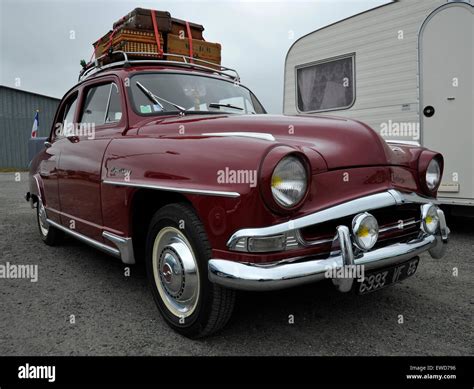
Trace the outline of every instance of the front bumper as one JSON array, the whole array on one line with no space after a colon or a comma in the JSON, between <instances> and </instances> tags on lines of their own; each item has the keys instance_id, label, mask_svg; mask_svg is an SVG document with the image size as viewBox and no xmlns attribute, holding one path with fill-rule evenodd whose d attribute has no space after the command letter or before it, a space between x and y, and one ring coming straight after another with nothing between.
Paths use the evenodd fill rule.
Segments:
<instances>
[{"instance_id":1,"label":"front bumper","mask_svg":"<svg viewBox=\"0 0 474 389\"><path fill-rule=\"evenodd\" d=\"M329 270L336 270L348 265L363 265L365 271L383 267L406 261L428 250L433 258L441 258L445 253L449 232L443 211L438 208L439 225L435 234L431 235L421 231L418 237L405 243L399 243L366 252L354 251L350 230L347 226L343 225L338 226L335 238L338 242L339 249L330 253L328 259L317 259L305 258L305 260L292 263L291 259L274 264L266 265L261 265L218 259L211 259L208 264L209 276L210 281L225 287L242 290L261 291L273 290L291 287L324 279ZM413 202L420 204L434 202L433 199L429 199L412 194L407 195L394 191L389 191L382 194L364 197L353 201L359 205L367 205L366 209L355 209L359 212L402 203ZM332 214L339 217L345 213L349 214L354 213L354 204L345 203L326 210L304 217L306 222L323 219ZM341 292L346 292L351 289L354 279L333 279L333 282ZM262 232L270 229L273 234L279 226L273 226L260 229L244 230L237 233L239 238L250 231L258 236L262 236ZM289 222L293 225L302 225L301 218ZM373 201L375 196L383 201Z\"/></svg>"}]
</instances>

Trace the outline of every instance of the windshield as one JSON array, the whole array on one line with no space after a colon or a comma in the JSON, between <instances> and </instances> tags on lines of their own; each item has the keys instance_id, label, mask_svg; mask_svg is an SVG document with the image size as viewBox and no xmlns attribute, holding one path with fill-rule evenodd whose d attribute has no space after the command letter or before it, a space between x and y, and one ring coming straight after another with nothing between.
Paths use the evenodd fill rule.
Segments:
<instances>
[{"instance_id":1,"label":"windshield","mask_svg":"<svg viewBox=\"0 0 474 389\"><path fill-rule=\"evenodd\" d=\"M263 107L249 90L235 83L210 77L175 73L141 73L133 76L130 81L132 101L136 112L143 115L152 115L179 111L180 107L188 112L211 113L256 114L266 113Z\"/></svg>"}]
</instances>

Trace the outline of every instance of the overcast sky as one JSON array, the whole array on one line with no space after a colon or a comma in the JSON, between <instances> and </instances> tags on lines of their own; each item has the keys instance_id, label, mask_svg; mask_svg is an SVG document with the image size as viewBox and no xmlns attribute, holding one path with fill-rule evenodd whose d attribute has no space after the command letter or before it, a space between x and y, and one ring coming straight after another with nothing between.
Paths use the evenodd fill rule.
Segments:
<instances>
[{"instance_id":1,"label":"overcast sky","mask_svg":"<svg viewBox=\"0 0 474 389\"><path fill-rule=\"evenodd\" d=\"M205 27L204 36L207 41L222 43L222 64L239 70L243 84L252 89L270 113L282 113L284 56L293 42L301 36L333 22L388 2L388 0L262 1L191 1L105 0L101 1L81 0L0 0L0 84L56 97L60 97L77 82L81 59L89 60L92 53L92 43L107 32L115 21L136 7L151 8L169 11L172 16L201 24Z\"/></svg>"}]
</instances>

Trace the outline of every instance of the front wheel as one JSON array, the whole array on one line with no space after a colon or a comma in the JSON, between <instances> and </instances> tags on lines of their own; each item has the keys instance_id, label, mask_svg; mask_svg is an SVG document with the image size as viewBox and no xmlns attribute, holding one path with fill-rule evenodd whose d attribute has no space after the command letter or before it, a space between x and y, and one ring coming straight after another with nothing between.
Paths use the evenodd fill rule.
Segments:
<instances>
[{"instance_id":1,"label":"front wheel","mask_svg":"<svg viewBox=\"0 0 474 389\"><path fill-rule=\"evenodd\" d=\"M197 338L207 336L221 329L228 321L232 313L235 299L235 292L211 283L208 279L207 265L211 254L211 249L203 225L191 207L186 204L170 204L158 210L151 220L147 238L146 253L146 264L147 272L154 299L163 318L174 330L190 338Z\"/></svg>"}]
</instances>

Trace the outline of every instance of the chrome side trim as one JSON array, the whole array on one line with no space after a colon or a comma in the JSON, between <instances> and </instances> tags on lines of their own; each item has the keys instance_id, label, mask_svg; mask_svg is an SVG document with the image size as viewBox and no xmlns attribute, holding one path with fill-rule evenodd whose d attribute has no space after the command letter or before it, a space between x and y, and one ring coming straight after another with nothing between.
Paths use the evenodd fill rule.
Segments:
<instances>
[{"instance_id":1,"label":"chrome side trim","mask_svg":"<svg viewBox=\"0 0 474 389\"><path fill-rule=\"evenodd\" d=\"M415 193L403 193L396 190L389 190L388 192L393 196L396 201L396 205L409 204L409 203L416 204L426 204L428 203L437 204L441 203L437 199L421 196Z\"/></svg>"},{"instance_id":2,"label":"chrome side trim","mask_svg":"<svg viewBox=\"0 0 474 389\"><path fill-rule=\"evenodd\" d=\"M68 234L81 241L106 253L118 258L120 258L120 252L119 250L106 245L88 237L70 229L63 226L47 218L48 223L52 226L58 229L63 231Z\"/></svg>"},{"instance_id":3,"label":"chrome side trim","mask_svg":"<svg viewBox=\"0 0 474 389\"><path fill-rule=\"evenodd\" d=\"M415 146L419 147L420 145L420 143L416 141L400 140L385 140L386 143L393 144L400 144L404 145Z\"/></svg>"},{"instance_id":4,"label":"chrome side trim","mask_svg":"<svg viewBox=\"0 0 474 389\"><path fill-rule=\"evenodd\" d=\"M128 237L128 238L121 237L106 231L105 230L102 234L103 237L109 240L115 244L119 250L121 259L124 264L135 264L135 262L132 238Z\"/></svg>"},{"instance_id":5,"label":"chrome side trim","mask_svg":"<svg viewBox=\"0 0 474 389\"><path fill-rule=\"evenodd\" d=\"M436 199L426 198L413 193L406 194L395 190L389 190L384 192L355 199L311 214L282 223L267 227L243 229L234 233L227 242L227 246L232 249L241 238L252 237L256 236L258 237L270 235L275 235L336 219L367 211L408 203L417 203L421 204L426 203L437 203Z\"/></svg>"},{"instance_id":6,"label":"chrome side trim","mask_svg":"<svg viewBox=\"0 0 474 389\"><path fill-rule=\"evenodd\" d=\"M225 287L242 290L257 291L264 291L282 289L325 279L325 272L331 269L338 269L350 262L352 247L349 245L344 247L342 251L333 252L328 259L314 260L303 262L279 264L273 266L259 267L248 264L219 259L211 259L208 264L209 276L210 281ZM363 253L354 258L354 265L364 265L366 271L372 269L388 266L408 260L438 245L436 236L423 234L420 238L406 243L400 243ZM354 280L334 280L340 291L347 291ZM345 241L344 233L339 235L339 240Z\"/></svg>"},{"instance_id":7,"label":"chrome side trim","mask_svg":"<svg viewBox=\"0 0 474 389\"><path fill-rule=\"evenodd\" d=\"M333 239L327 238L328 239L309 240L305 240L303 236L302 235L300 230L296 230L295 235L298 242L301 246L306 247L310 247L318 245L323 244L329 243L333 241Z\"/></svg>"},{"instance_id":8,"label":"chrome side trim","mask_svg":"<svg viewBox=\"0 0 474 389\"><path fill-rule=\"evenodd\" d=\"M204 133L200 135L207 136L228 137L243 137L260 139L270 141L275 141L274 135L267 133L245 132L224 132L220 133Z\"/></svg>"},{"instance_id":9,"label":"chrome side trim","mask_svg":"<svg viewBox=\"0 0 474 389\"><path fill-rule=\"evenodd\" d=\"M167 186L160 185L140 182L134 181L118 181L107 179L102 181L103 184L132 187L151 189L182 193L195 194L207 195L223 197L227 197L236 198L240 196L240 194L236 192L227 191L223 191L207 190L199 189L183 188Z\"/></svg>"}]
</instances>

